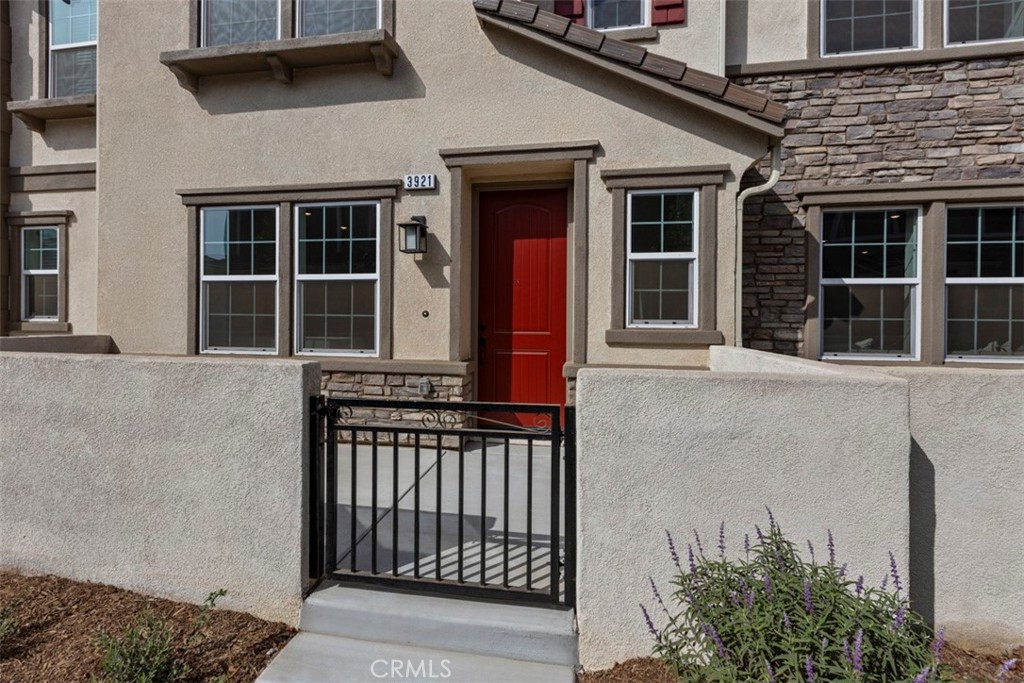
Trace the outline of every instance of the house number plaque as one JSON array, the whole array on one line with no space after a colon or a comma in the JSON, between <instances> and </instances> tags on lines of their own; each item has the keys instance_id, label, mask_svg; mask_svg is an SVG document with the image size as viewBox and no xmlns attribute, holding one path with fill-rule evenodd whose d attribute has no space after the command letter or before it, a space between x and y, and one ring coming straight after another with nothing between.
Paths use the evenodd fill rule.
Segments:
<instances>
[{"instance_id":1,"label":"house number plaque","mask_svg":"<svg viewBox=\"0 0 1024 683\"><path fill-rule=\"evenodd\" d=\"M404 189L409 190L431 190L436 188L436 174L408 174L404 176Z\"/></svg>"}]
</instances>

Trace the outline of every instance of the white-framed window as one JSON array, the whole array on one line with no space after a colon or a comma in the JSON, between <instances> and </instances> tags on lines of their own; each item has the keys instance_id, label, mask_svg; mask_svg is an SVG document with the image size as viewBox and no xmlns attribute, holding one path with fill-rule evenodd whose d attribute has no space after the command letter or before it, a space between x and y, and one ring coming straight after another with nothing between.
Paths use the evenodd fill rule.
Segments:
<instances>
[{"instance_id":1,"label":"white-framed window","mask_svg":"<svg viewBox=\"0 0 1024 683\"><path fill-rule=\"evenodd\" d=\"M825 56L852 53L876 52L920 48L922 15L921 4L924 0L821 0L821 54Z\"/></svg>"},{"instance_id":2,"label":"white-framed window","mask_svg":"<svg viewBox=\"0 0 1024 683\"><path fill-rule=\"evenodd\" d=\"M379 347L380 202L376 201L331 202L295 205L295 349L297 354L338 355L376 355Z\"/></svg>"},{"instance_id":3,"label":"white-framed window","mask_svg":"<svg viewBox=\"0 0 1024 683\"><path fill-rule=\"evenodd\" d=\"M699 243L698 189L631 190L627 195L626 238L627 267L626 288L626 327L697 328L698 260Z\"/></svg>"},{"instance_id":4,"label":"white-framed window","mask_svg":"<svg viewBox=\"0 0 1024 683\"><path fill-rule=\"evenodd\" d=\"M49 0L49 97L64 97L96 93L97 13L97 0Z\"/></svg>"},{"instance_id":5,"label":"white-framed window","mask_svg":"<svg viewBox=\"0 0 1024 683\"><path fill-rule=\"evenodd\" d=\"M642 27L649 25L649 0L586 0L586 25L591 28L602 30L609 30Z\"/></svg>"},{"instance_id":6,"label":"white-framed window","mask_svg":"<svg viewBox=\"0 0 1024 683\"><path fill-rule=\"evenodd\" d=\"M376 29L380 28L382 9L380 0L297 0L297 36L307 36L337 34Z\"/></svg>"},{"instance_id":7,"label":"white-framed window","mask_svg":"<svg viewBox=\"0 0 1024 683\"><path fill-rule=\"evenodd\" d=\"M200 322L201 351L208 353L240 353L275 354L278 346L278 207L273 206L204 207L200 213L200 246L201 311Z\"/></svg>"},{"instance_id":8,"label":"white-framed window","mask_svg":"<svg viewBox=\"0 0 1024 683\"><path fill-rule=\"evenodd\" d=\"M201 4L202 46L211 46L237 44L276 40L280 38L280 0L201 0Z\"/></svg>"},{"instance_id":9,"label":"white-framed window","mask_svg":"<svg viewBox=\"0 0 1024 683\"><path fill-rule=\"evenodd\" d=\"M948 360L980 360L1011 359L1019 363L1024 356L1024 204L1014 205L948 206L946 217L946 356Z\"/></svg>"},{"instance_id":10,"label":"white-framed window","mask_svg":"<svg viewBox=\"0 0 1024 683\"><path fill-rule=\"evenodd\" d=\"M58 320L60 309L60 262L59 229L55 227L27 227L22 230L21 239L21 321L39 321Z\"/></svg>"},{"instance_id":11,"label":"white-framed window","mask_svg":"<svg viewBox=\"0 0 1024 683\"><path fill-rule=\"evenodd\" d=\"M821 349L822 357L842 357L916 360L919 356L921 295L919 258L922 211L918 206L879 208L827 210L822 212L820 293Z\"/></svg>"},{"instance_id":12,"label":"white-framed window","mask_svg":"<svg viewBox=\"0 0 1024 683\"><path fill-rule=\"evenodd\" d=\"M945 44L950 45L984 42L998 42L1024 39L1024 0L945 0Z\"/></svg>"}]
</instances>

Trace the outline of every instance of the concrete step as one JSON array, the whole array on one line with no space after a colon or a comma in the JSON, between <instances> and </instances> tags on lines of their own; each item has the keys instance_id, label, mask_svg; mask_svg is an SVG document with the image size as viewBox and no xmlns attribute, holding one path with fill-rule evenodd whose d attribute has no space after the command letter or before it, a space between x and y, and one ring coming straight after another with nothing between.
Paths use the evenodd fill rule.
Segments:
<instances>
[{"instance_id":1,"label":"concrete step","mask_svg":"<svg viewBox=\"0 0 1024 683\"><path fill-rule=\"evenodd\" d=\"M332 585L312 593L303 604L300 620L300 631L350 639L480 655L524 662L561 665L572 668L578 664L578 648L573 610L526 606L393 592Z\"/></svg>"},{"instance_id":2,"label":"concrete step","mask_svg":"<svg viewBox=\"0 0 1024 683\"><path fill-rule=\"evenodd\" d=\"M256 683L379 683L383 681L443 681L452 683L574 683L575 674L572 666L544 664L464 653L372 642L315 633L298 633L259 677Z\"/></svg>"}]
</instances>

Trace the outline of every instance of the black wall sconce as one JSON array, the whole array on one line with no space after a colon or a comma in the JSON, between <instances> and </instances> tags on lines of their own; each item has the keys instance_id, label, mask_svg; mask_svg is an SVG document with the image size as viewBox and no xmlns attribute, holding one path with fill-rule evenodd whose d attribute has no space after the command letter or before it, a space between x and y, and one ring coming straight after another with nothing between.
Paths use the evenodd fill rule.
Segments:
<instances>
[{"instance_id":1,"label":"black wall sconce","mask_svg":"<svg viewBox=\"0 0 1024 683\"><path fill-rule=\"evenodd\" d=\"M398 223L401 233L400 251L404 253L417 254L422 254L427 252L427 226L425 216L418 216L412 216L410 222L402 222Z\"/></svg>"}]
</instances>

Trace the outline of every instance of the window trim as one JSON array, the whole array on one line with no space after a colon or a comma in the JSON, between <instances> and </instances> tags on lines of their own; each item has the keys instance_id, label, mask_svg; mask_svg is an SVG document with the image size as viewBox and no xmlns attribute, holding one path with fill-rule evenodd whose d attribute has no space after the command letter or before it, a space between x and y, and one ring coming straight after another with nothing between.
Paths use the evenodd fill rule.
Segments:
<instances>
[{"instance_id":1,"label":"window trim","mask_svg":"<svg viewBox=\"0 0 1024 683\"><path fill-rule=\"evenodd\" d=\"M826 7L828 0L818 0L818 33L819 37L818 56L822 59L829 59L854 55L879 55L923 50L925 42L924 35L924 3L928 0L912 0L913 30L913 45L908 47L892 48L886 48L874 50L853 50L841 52L829 53L826 48L826 26L827 20Z\"/></svg>"},{"instance_id":2,"label":"window trim","mask_svg":"<svg viewBox=\"0 0 1024 683\"><path fill-rule=\"evenodd\" d=\"M292 239L281 240L279 235L292 233L293 204L301 203L351 202L361 200L378 200L380 208L378 251L378 339L376 360L389 360L392 356L394 250L397 233L394 226L394 200L403 184L399 178L373 181L355 181L301 185L258 186L224 188L180 189L176 191L187 210L188 247L188 267L187 354L200 355L201 339L198 327L202 313L199 262L201 254L200 211L205 208L244 205L278 205L278 358L296 357L292 352L293 336L290 327L293 317ZM336 355L310 354L301 356L306 359L322 359L326 362L345 362ZM366 354L362 359L371 360Z\"/></svg>"},{"instance_id":3,"label":"window trim","mask_svg":"<svg viewBox=\"0 0 1024 683\"><path fill-rule=\"evenodd\" d=\"M99 5L99 0L97 0L96 8L97 38L91 41L64 44L56 48L53 39L53 18L51 7L53 0L43 0L46 6L45 18L46 22L46 76L44 81L46 86L46 99L63 99L72 97L91 96L95 97L97 88L91 93L84 93L76 95L65 95L57 96L54 92L54 81L53 52L58 51L87 47L92 47L97 50L97 73L98 71L98 26L100 18Z\"/></svg>"},{"instance_id":4,"label":"window trim","mask_svg":"<svg viewBox=\"0 0 1024 683\"><path fill-rule=\"evenodd\" d=\"M20 333L64 333L72 331L68 320L68 228L75 216L71 211L32 211L8 213L5 221L9 228L10 271L7 276L9 295L7 330ZM24 320L23 315L23 264L22 231L35 228L58 228L58 314L56 318Z\"/></svg>"},{"instance_id":5,"label":"window trim","mask_svg":"<svg viewBox=\"0 0 1024 683\"><path fill-rule=\"evenodd\" d=\"M277 356L281 347L280 331L281 323L281 271L280 267L281 245L281 211L279 205L271 204L228 205L203 207L199 211L199 257L198 261L200 306L199 327L199 353L203 355L248 355ZM271 208L275 211L275 272L274 276L264 275L205 275L205 213L209 210L250 210ZM208 297L206 284L210 282L275 282L275 344L272 350L240 347L214 349L209 347L207 337Z\"/></svg>"},{"instance_id":6,"label":"window trim","mask_svg":"<svg viewBox=\"0 0 1024 683\"><path fill-rule=\"evenodd\" d=\"M706 166L624 169L606 169L601 172L601 177L612 196L611 294L610 323L605 333L605 343L610 346L702 347L724 343L725 336L717 327L717 240L718 194L731 170L727 164ZM698 245L696 279L700 282L695 327L627 327L625 279L627 275L626 250L627 228L627 191L664 188L674 189L697 188L698 192L698 228L700 237Z\"/></svg>"},{"instance_id":7,"label":"window trim","mask_svg":"<svg viewBox=\"0 0 1024 683\"><path fill-rule=\"evenodd\" d=\"M651 19L652 6L652 0L640 0L641 6L641 16L643 23L634 25L603 28L598 28L593 26L593 0L585 0L584 7L584 19L586 27L616 37L615 33L621 31L635 31L653 27Z\"/></svg>"},{"instance_id":8,"label":"window trim","mask_svg":"<svg viewBox=\"0 0 1024 683\"><path fill-rule=\"evenodd\" d=\"M293 287L293 314L290 322L292 326L294 355L304 357L310 356L362 358L378 358L381 345L382 328L381 319L381 271L382 251L381 244L383 240L381 200L354 200L350 201L306 202L292 204L293 222L292 237L294 248L292 277ZM370 205L375 207L376 237L375 271L372 278L364 274L339 274L303 275L299 274L299 211L305 207L350 206L355 205ZM303 281L320 282L353 281L363 282L370 281L374 282L374 349L367 351L320 350L304 351L300 343L302 336L302 315L299 283Z\"/></svg>"},{"instance_id":9,"label":"window trim","mask_svg":"<svg viewBox=\"0 0 1024 683\"><path fill-rule=\"evenodd\" d=\"M943 330L942 349L944 363L965 363L969 364L992 363L1019 365L1024 363L1024 356L963 356L951 355L949 351L948 316L948 285L955 285L1019 285L1024 286L1024 275L1017 277L957 277L951 278L947 276L945 256L948 245L948 233L944 228L942 236L943 253L941 294L943 306ZM943 213L943 226L947 224L946 217L950 209L980 209L995 208L1024 209L1024 200L1017 203L1007 202L959 202L952 200L944 204ZM1016 239L1011 243L1016 245Z\"/></svg>"},{"instance_id":10,"label":"window trim","mask_svg":"<svg viewBox=\"0 0 1024 683\"><path fill-rule=\"evenodd\" d=\"M949 16L949 4L950 0L942 0L942 48L954 47L952 48L979 45L994 45L1024 41L1024 36L1012 38L1008 38L955 42L950 42L949 37L949 29L950 25Z\"/></svg>"},{"instance_id":11,"label":"window trim","mask_svg":"<svg viewBox=\"0 0 1024 683\"><path fill-rule=\"evenodd\" d=\"M886 353L869 354L837 353L826 354L823 350L824 344L824 330L822 324L818 325L818 360L827 359L849 361L868 361L915 362L921 360L922 339L923 241L925 207L918 204L879 204L867 206L830 207L820 212L817 227L818 240L817 276L818 286L816 292L818 321L823 319L824 298L823 291L826 286L909 286L914 288L911 312L912 319L911 332L911 353L907 355ZM902 211L917 210L917 222L915 230L915 252L916 276L912 278L856 278L823 278L822 273L824 242L821 238L821 230L826 213L893 211Z\"/></svg>"},{"instance_id":12,"label":"window trim","mask_svg":"<svg viewBox=\"0 0 1024 683\"><path fill-rule=\"evenodd\" d=\"M19 243L20 299L19 320L24 323L47 322L60 321L61 295L60 283L61 279L60 267L63 251L60 238L60 229L58 225L25 226L20 230ZM29 316L28 280L33 276L55 276L57 280L57 292L58 302L56 315L51 316ZM25 268L25 256L26 234L32 232L40 232L52 229L56 234L56 261L55 268L49 269L44 268L36 269Z\"/></svg>"},{"instance_id":13,"label":"window trim","mask_svg":"<svg viewBox=\"0 0 1024 683\"><path fill-rule=\"evenodd\" d=\"M637 189L626 191L626 232L625 243L626 263L625 288L625 329L663 329L667 330L698 329L701 309L700 300L700 187L695 187ZM693 201L693 216L691 220L693 231L693 249L688 252L641 252L635 255L632 250L632 197L640 195L664 195L666 194L691 194ZM665 321L655 321L639 322L633 320L633 310L635 267L636 261L659 261L657 260L676 261L692 264L688 269L690 289L688 293L690 312L689 320L676 323Z\"/></svg>"}]
</instances>

